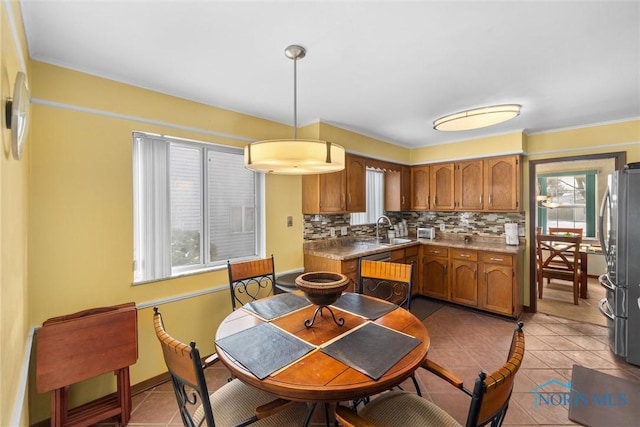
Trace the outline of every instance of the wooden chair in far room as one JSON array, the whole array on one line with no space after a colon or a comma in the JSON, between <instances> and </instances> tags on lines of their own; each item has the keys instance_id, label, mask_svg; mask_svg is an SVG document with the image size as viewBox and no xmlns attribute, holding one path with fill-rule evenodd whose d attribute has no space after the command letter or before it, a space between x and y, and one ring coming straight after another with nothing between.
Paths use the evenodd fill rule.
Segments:
<instances>
[{"instance_id":1,"label":"wooden chair in far room","mask_svg":"<svg viewBox=\"0 0 640 427\"><path fill-rule=\"evenodd\" d=\"M558 227L548 227L548 234L556 235L577 236L583 237L583 228ZM551 278L547 278L547 283L550 283Z\"/></svg>"},{"instance_id":2,"label":"wooden chair in far room","mask_svg":"<svg viewBox=\"0 0 640 427\"><path fill-rule=\"evenodd\" d=\"M169 372L184 426L193 427L222 425L226 426L247 425L278 427L283 426L299 426L304 423L308 410L307 404L285 400L246 384L237 379L229 381L210 395L203 370L218 361L216 353L203 363L199 350L195 343L185 344L171 337L165 330L161 314L156 306L154 308L153 322L156 335L161 345L165 362Z\"/></svg>"},{"instance_id":3,"label":"wooden chair in far room","mask_svg":"<svg viewBox=\"0 0 640 427\"><path fill-rule=\"evenodd\" d=\"M541 300L543 297L544 278L551 279L558 279L572 282L573 298L574 304L578 306L581 273L580 268L580 257L579 252L582 239L581 235L568 235L536 234L536 251L537 264L536 269L538 288L538 296Z\"/></svg>"},{"instance_id":4,"label":"wooden chair in far room","mask_svg":"<svg viewBox=\"0 0 640 427\"><path fill-rule=\"evenodd\" d=\"M360 259L359 263L358 286L358 292L362 294L373 296L396 304L408 310L410 310L412 289L413 285L412 280L413 264L408 264Z\"/></svg>"},{"instance_id":5,"label":"wooden chair in far room","mask_svg":"<svg viewBox=\"0 0 640 427\"><path fill-rule=\"evenodd\" d=\"M231 295L232 311L245 304L276 293L276 283L273 254L270 258L266 258L234 263L227 262L230 290Z\"/></svg>"},{"instance_id":6,"label":"wooden chair in far room","mask_svg":"<svg viewBox=\"0 0 640 427\"><path fill-rule=\"evenodd\" d=\"M489 423L493 426L501 425L506 414L513 387L515 376L521 366L525 349L522 322L517 323L506 363L488 376L485 372L480 372L472 391L465 388L459 376L427 358L422 367L438 376L471 397L466 426L481 426ZM439 427L460 425L454 418L434 403L412 393L401 391L391 391L380 394L376 397L358 413L344 406L337 406L336 417L345 427L376 426L387 426L420 427L435 426Z\"/></svg>"},{"instance_id":7,"label":"wooden chair in far room","mask_svg":"<svg viewBox=\"0 0 640 427\"><path fill-rule=\"evenodd\" d=\"M568 235L566 236L576 235L582 237L583 237L583 230L582 228L578 228L556 227L549 227L549 234L556 235Z\"/></svg>"}]
</instances>

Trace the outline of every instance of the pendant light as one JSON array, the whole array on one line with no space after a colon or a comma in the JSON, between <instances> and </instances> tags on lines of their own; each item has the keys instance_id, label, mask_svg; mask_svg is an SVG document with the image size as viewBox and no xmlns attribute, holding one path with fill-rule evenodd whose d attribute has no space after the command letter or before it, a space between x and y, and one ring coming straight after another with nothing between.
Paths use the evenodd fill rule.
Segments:
<instances>
[{"instance_id":1,"label":"pendant light","mask_svg":"<svg viewBox=\"0 0 640 427\"><path fill-rule=\"evenodd\" d=\"M304 47L297 45L290 45L285 50L285 55L294 61L294 132L293 139L282 139L258 141L247 145L244 150L244 159L245 167L256 172L286 175L302 175L328 173L343 170L345 166L345 151L342 146L326 141L303 139L297 139L297 61L307 55Z\"/></svg>"}]
</instances>

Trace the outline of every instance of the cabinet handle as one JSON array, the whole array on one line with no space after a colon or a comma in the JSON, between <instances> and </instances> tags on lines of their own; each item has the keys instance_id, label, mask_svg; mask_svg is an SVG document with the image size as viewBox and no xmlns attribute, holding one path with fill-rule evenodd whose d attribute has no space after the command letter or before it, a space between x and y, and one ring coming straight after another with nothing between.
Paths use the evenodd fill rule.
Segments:
<instances>
[{"instance_id":1,"label":"cabinet handle","mask_svg":"<svg viewBox=\"0 0 640 427\"><path fill-rule=\"evenodd\" d=\"M492 194L489 194L489 205L492 206Z\"/></svg>"},{"instance_id":2,"label":"cabinet handle","mask_svg":"<svg viewBox=\"0 0 640 427\"><path fill-rule=\"evenodd\" d=\"M493 261L503 262L505 260L502 258L497 258L491 257L490 260Z\"/></svg>"},{"instance_id":3,"label":"cabinet handle","mask_svg":"<svg viewBox=\"0 0 640 427\"><path fill-rule=\"evenodd\" d=\"M488 273L486 270L484 274L484 279L485 283L488 283Z\"/></svg>"},{"instance_id":4,"label":"cabinet handle","mask_svg":"<svg viewBox=\"0 0 640 427\"><path fill-rule=\"evenodd\" d=\"M477 269L478 268L474 269L474 279L477 279Z\"/></svg>"},{"instance_id":5,"label":"cabinet handle","mask_svg":"<svg viewBox=\"0 0 640 427\"><path fill-rule=\"evenodd\" d=\"M470 256L469 254L460 254L460 257L467 258L471 257Z\"/></svg>"},{"instance_id":6,"label":"cabinet handle","mask_svg":"<svg viewBox=\"0 0 640 427\"><path fill-rule=\"evenodd\" d=\"M482 199L482 193L479 197L479 203L481 206L483 202L482 201L483 197Z\"/></svg>"},{"instance_id":7,"label":"cabinet handle","mask_svg":"<svg viewBox=\"0 0 640 427\"><path fill-rule=\"evenodd\" d=\"M348 200L349 206L352 202L351 193L349 193L348 196Z\"/></svg>"},{"instance_id":8,"label":"cabinet handle","mask_svg":"<svg viewBox=\"0 0 640 427\"><path fill-rule=\"evenodd\" d=\"M405 203L405 198L404 194L401 198L401 204L404 205Z\"/></svg>"}]
</instances>

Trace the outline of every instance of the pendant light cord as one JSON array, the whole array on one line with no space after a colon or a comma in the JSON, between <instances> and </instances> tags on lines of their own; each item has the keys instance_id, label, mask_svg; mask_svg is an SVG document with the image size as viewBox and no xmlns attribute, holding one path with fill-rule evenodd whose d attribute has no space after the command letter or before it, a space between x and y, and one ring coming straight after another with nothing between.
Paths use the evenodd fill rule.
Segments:
<instances>
[{"instance_id":1,"label":"pendant light cord","mask_svg":"<svg viewBox=\"0 0 640 427\"><path fill-rule=\"evenodd\" d=\"M294 106L294 140L297 139L297 57L293 58L294 68L294 92L293 90L294 100L293 104Z\"/></svg>"}]
</instances>

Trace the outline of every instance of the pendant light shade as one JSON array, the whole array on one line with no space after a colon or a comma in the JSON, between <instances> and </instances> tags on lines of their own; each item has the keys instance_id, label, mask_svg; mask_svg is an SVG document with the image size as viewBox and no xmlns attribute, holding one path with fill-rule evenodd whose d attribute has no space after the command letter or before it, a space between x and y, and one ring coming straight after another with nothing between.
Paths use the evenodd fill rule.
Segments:
<instances>
[{"instance_id":1,"label":"pendant light shade","mask_svg":"<svg viewBox=\"0 0 640 427\"><path fill-rule=\"evenodd\" d=\"M245 146L245 167L260 172L287 175L319 174L339 171L345 168L345 152L343 147L326 141L298 139L290 139L286 140L271 140L259 141Z\"/></svg>"},{"instance_id":2,"label":"pendant light shade","mask_svg":"<svg viewBox=\"0 0 640 427\"><path fill-rule=\"evenodd\" d=\"M297 139L297 60L301 59L306 55L306 51L301 45L290 45L285 50L285 55L294 61L294 139L279 139L258 141L245 146L244 153L244 161L245 167L256 172L286 175L302 175L328 173L343 170L345 166L345 151L342 146L326 141L303 139Z\"/></svg>"},{"instance_id":3,"label":"pendant light shade","mask_svg":"<svg viewBox=\"0 0 640 427\"><path fill-rule=\"evenodd\" d=\"M516 104L506 104L479 108L464 111L442 117L434 121L434 129L442 131L459 131L476 129L498 124L513 118L519 115L521 106Z\"/></svg>"}]
</instances>

